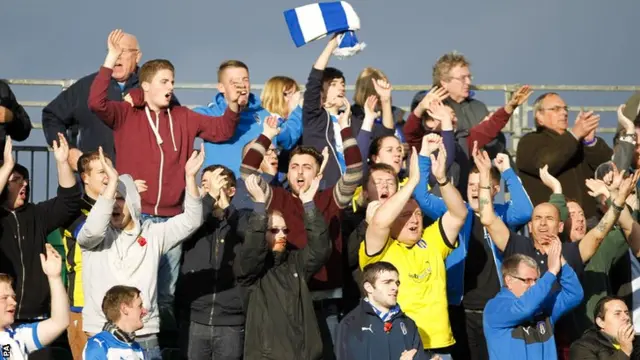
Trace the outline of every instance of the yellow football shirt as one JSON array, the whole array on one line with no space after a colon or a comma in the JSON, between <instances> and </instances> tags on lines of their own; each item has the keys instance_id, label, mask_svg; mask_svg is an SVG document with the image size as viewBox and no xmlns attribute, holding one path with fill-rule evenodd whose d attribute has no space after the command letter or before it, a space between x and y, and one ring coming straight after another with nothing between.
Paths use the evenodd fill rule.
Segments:
<instances>
[{"instance_id":1,"label":"yellow football shirt","mask_svg":"<svg viewBox=\"0 0 640 360\"><path fill-rule=\"evenodd\" d=\"M372 262L385 261L394 265L399 271L400 286L398 296L398 302L403 312L416 322L425 349L429 349L446 347L455 343L449 322L446 283L446 274L445 259L453 249L447 239L439 219L424 230L422 238L429 239L428 243L422 240L412 247L408 247L394 239L389 238L384 247L378 254L366 255L365 242L361 243L359 251L359 264L361 269Z\"/></svg>"}]
</instances>

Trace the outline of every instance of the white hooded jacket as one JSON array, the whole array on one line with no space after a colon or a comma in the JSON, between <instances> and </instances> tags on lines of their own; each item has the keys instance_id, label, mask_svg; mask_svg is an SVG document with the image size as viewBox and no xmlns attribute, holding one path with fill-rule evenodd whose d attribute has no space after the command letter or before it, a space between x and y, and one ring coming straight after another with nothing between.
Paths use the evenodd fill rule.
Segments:
<instances>
[{"instance_id":1,"label":"white hooded jacket","mask_svg":"<svg viewBox=\"0 0 640 360\"><path fill-rule=\"evenodd\" d=\"M133 230L121 230L113 228L110 223L115 200L100 196L88 216L77 237L77 241L82 251L83 264L82 275L85 304L83 310L83 331L93 334L101 332L106 320L101 308L104 295L114 285L134 286L140 290L144 306L149 312L143 319L144 327L135 334L140 335L157 334L159 330L159 312L157 302L157 274L161 255L183 241L201 225L203 220L201 199L193 197L186 192L183 213L175 216L163 223L154 223L150 220L140 223L141 205L140 196L131 175L120 175L117 191L124 197L135 226Z\"/></svg>"}]
</instances>

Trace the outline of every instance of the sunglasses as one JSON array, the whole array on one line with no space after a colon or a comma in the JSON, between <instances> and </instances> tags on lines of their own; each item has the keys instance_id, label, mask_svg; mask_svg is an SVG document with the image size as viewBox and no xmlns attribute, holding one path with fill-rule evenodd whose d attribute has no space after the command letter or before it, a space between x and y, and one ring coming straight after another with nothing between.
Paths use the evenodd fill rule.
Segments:
<instances>
[{"instance_id":1,"label":"sunglasses","mask_svg":"<svg viewBox=\"0 0 640 360\"><path fill-rule=\"evenodd\" d=\"M290 231L289 229L285 228L269 228L268 230L271 234L275 235L282 231L284 235L288 235Z\"/></svg>"}]
</instances>

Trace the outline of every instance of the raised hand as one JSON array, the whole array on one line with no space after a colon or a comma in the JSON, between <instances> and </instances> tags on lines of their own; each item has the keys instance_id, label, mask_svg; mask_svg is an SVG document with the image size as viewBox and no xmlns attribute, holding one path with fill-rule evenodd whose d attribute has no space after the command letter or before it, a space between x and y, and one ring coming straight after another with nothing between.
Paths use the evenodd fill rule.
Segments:
<instances>
[{"instance_id":1,"label":"raised hand","mask_svg":"<svg viewBox=\"0 0 640 360\"><path fill-rule=\"evenodd\" d=\"M603 177L603 180L608 189L609 193L616 194L623 180L625 171L619 172L615 164L611 162L612 169Z\"/></svg>"},{"instance_id":2,"label":"raised hand","mask_svg":"<svg viewBox=\"0 0 640 360\"><path fill-rule=\"evenodd\" d=\"M422 144L420 155L425 156L429 156L439 148L442 143L442 137L435 133L431 133L424 136L423 135Z\"/></svg>"},{"instance_id":3,"label":"raised hand","mask_svg":"<svg viewBox=\"0 0 640 360\"><path fill-rule=\"evenodd\" d=\"M322 153L323 159L318 172L318 175L315 176L322 175L328 163L329 157L329 151L328 147L325 146L322 151Z\"/></svg>"},{"instance_id":4,"label":"raised hand","mask_svg":"<svg viewBox=\"0 0 640 360\"><path fill-rule=\"evenodd\" d=\"M279 134L281 130L279 126L278 125L278 117L273 115L271 115L266 118L265 119L263 123L263 130L262 134L271 140Z\"/></svg>"},{"instance_id":5,"label":"raised hand","mask_svg":"<svg viewBox=\"0 0 640 360\"><path fill-rule=\"evenodd\" d=\"M390 101L391 97L392 88L391 84L384 80L380 79L372 79L372 82L374 86L374 88L379 97L381 102L388 101Z\"/></svg>"},{"instance_id":6,"label":"raised hand","mask_svg":"<svg viewBox=\"0 0 640 360\"><path fill-rule=\"evenodd\" d=\"M604 181L595 179L586 179L585 184L587 187L589 196L594 197L603 196L609 199L610 193Z\"/></svg>"},{"instance_id":7,"label":"raised hand","mask_svg":"<svg viewBox=\"0 0 640 360\"><path fill-rule=\"evenodd\" d=\"M494 163L497 169L502 173L508 169L510 168L510 158L508 154L500 153L498 153L495 158Z\"/></svg>"},{"instance_id":8,"label":"raised hand","mask_svg":"<svg viewBox=\"0 0 640 360\"><path fill-rule=\"evenodd\" d=\"M544 185L546 186L551 190L553 194L562 194L562 186L559 180L552 175L548 171L548 165L546 165L539 169L539 176Z\"/></svg>"},{"instance_id":9,"label":"raised hand","mask_svg":"<svg viewBox=\"0 0 640 360\"><path fill-rule=\"evenodd\" d=\"M558 274L560 270L562 265L562 261L561 256L562 246L560 241L556 236L550 243L547 252L548 271L556 275Z\"/></svg>"},{"instance_id":10,"label":"raised hand","mask_svg":"<svg viewBox=\"0 0 640 360\"><path fill-rule=\"evenodd\" d=\"M517 90L513 95L505 107L505 109L508 113L512 113L516 108L526 102L527 100L533 92L529 85L524 85Z\"/></svg>"},{"instance_id":11,"label":"raised hand","mask_svg":"<svg viewBox=\"0 0 640 360\"><path fill-rule=\"evenodd\" d=\"M138 193L142 193L148 190L148 187L145 180L137 179L138 180L134 180Z\"/></svg>"},{"instance_id":12,"label":"raised hand","mask_svg":"<svg viewBox=\"0 0 640 360\"><path fill-rule=\"evenodd\" d=\"M444 88L435 86L430 90L420 102L414 111L415 116L421 116L423 112L427 110L432 102L437 101L443 101L449 97L448 91Z\"/></svg>"},{"instance_id":13,"label":"raised hand","mask_svg":"<svg viewBox=\"0 0 640 360\"><path fill-rule=\"evenodd\" d=\"M121 46L120 42L124 36L124 32L120 29L115 29L109 34L107 43L109 55L115 56L116 58L120 56L124 50Z\"/></svg>"},{"instance_id":14,"label":"raised hand","mask_svg":"<svg viewBox=\"0 0 640 360\"><path fill-rule=\"evenodd\" d=\"M446 171L446 161L447 155L446 150L443 143L441 143L438 149L438 153L437 157L431 153L430 157L432 166L432 172L434 176L439 183L443 183L447 180Z\"/></svg>"},{"instance_id":15,"label":"raised hand","mask_svg":"<svg viewBox=\"0 0 640 360\"><path fill-rule=\"evenodd\" d=\"M415 147L412 147L410 158L409 174L409 178L408 183L415 187L419 183L420 179L420 173L419 162L416 149Z\"/></svg>"},{"instance_id":16,"label":"raised hand","mask_svg":"<svg viewBox=\"0 0 640 360\"><path fill-rule=\"evenodd\" d=\"M341 129L344 129L350 126L351 110L351 106L348 100L348 99L343 97L342 100L342 105L343 105L345 109L338 117L338 125L339 123Z\"/></svg>"},{"instance_id":17,"label":"raised hand","mask_svg":"<svg viewBox=\"0 0 640 360\"><path fill-rule=\"evenodd\" d=\"M229 103L237 104L240 107L244 107L248 102L248 94L249 88L248 90L243 80L239 78L232 78L231 81L232 88L229 94L225 94L228 99Z\"/></svg>"},{"instance_id":18,"label":"raised hand","mask_svg":"<svg viewBox=\"0 0 640 360\"><path fill-rule=\"evenodd\" d=\"M378 111L377 113L375 109L378 103L378 99L379 98L374 95L370 95L367 99L364 107L365 119L367 119L374 120L380 116Z\"/></svg>"},{"instance_id":19,"label":"raised hand","mask_svg":"<svg viewBox=\"0 0 640 360\"><path fill-rule=\"evenodd\" d=\"M473 159L476 166L481 173L484 172L488 173L491 169L492 164L489 156L487 152L483 150L479 150L478 147L477 141L474 141L473 147L472 154Z\"/></svg>"},{"instance_id":20,"label":"raised hand","mask_svg":"<svg viewBox=\"0 0 640 360\"><path fill-rule=\"evenodd\" d=\"M635 329L631 323L626 323L619 328L617 336L617 340L620 346L622 351L626 353L629 357L633 350L633 341L635 337Z\"/></svg>"},{"instance_id":21,"label":"raised hand","mask_svg":"<svg viewBox=\"0 0 640 360\"><path fill-rule=\"evenodd\" d=\"M214 199L218 200L219 199L223 189L228 185L228 181L227 177L221 174L224 169L223 168L219 168L208 174L208 192L210 196Z\"/></svg>"},{"instance_id":22,"label":"raised hand","mask_svg":"<svg viewBox=\"0 0 640 360\"><path fill-rule=\"evenodd\" d=\"M15 162L13 154L12 145L12 140L11 138L8 134L5 139L5 144L3 154L3 160L2 167L8 169L8 170L12 170L15 165Z\"/></svg>"},{"instance_id":23,"label":"raised hand","mask_svg":"<svg viewBox=\"0 0 640 360\"><path fill-rule=\"evenodd\" d=\"M45 254L40 254L40 258L41 264L43 271L48 278L55 278L61 276L62 260L60 254L55 250L51 244L47 243L45 245Z\"/></svg>"},{"instance_id":24,"label":"raised hand","mask_svg":"<svg viewBox=\"0 0 640 360\"><path fill-rule=\"evenodd\" d=\"M365 221L366 219L367 224L371 224L373 218L378 209L381 205L380 201L376 200L369 202L366 212L366 216Z\"/></svg>"},{"instance_id":25,"label":"raised hand","mask_svg":"<svg viewBox=\"0 0 640 360\"><path fill-rule=\"evenodd\" d=\"M426 110L429 116L434 119L443 122L452 122L452 116L450 111L448 107L444 105L441 101L437 100L433 100L428 106Z\"/></svg>"},{"instance_id":26,"label":"raised hand","mask_svg":"<svg viewBox=\"0 0 640 360\"><path fill-rule=\"evenodd\" d=\"M591 135L595 136L595 130L599 124L600 116L596 114L592 111L586 112L580 111L576 119L572 132L575 136L581 139L585 138Z\"/></svg>"},{"instance_id":27,"label":"raised hand","mask_svg":"<svg viewBox=\"0 0 640 360\"><path fill-rule=\"evenodd\" d=\"M185 165L185 176L190 177L196 178L195 177L204 162L205 153L204 150L204 144L200 144L200 151L193 151L190 157Z\"/></svg>"},{"instance_id":28,"label":"raised hand","mask_svg":"<svg viewBox=\"0 0 640 360\"><path fill-rule=\"evenodd\" d=\"M118 177L119 175L115 168L112 166L111 162L107 161L104 155L103 148L100 146L98 150L99 154L99 160L103 169L109 180L109 182L113 181L116 182L118 181ZM142 180L135 180L137 181L141 181L145 184L144 186L146 191L146 182ZM138 186L137 182L135 186Z\"/></svg>"},{"instance_id":29,"label":"raised hand","mask_svg":"<svg viewBox=\"0 0 640 360\"><path fill-rule=\"evenodd\" d=\"M52 145L55 159L59 164L66 163L69 155L69 148L68 143L66 139L62 133L58 133L58 141L54 140Z\"/></svg>"},{"instance_id":30,"label":"raised hand","mask_svg":"<svg viewBox=\"0 0 640 360\"><path fill-rule=\"evenodd\" d=\"M245 182L248 191L253 201L257 203L265 203L266 199L266 195L262 189L259 185L258 180L259 175L253 174L246 178Z\"/></svg>"},{"instance_id":31,"label":"raised hand","mask_svg":"<svg viewBox=\"0 0 640 360\"><path fill-rule=\"evenodd\" d=\"M322 178L322 174L319 174L313 179L308 189L304 191L300 192L299 197L303 204L313 201L319 187L320 182Z\"/></svg>"},{"instance_id":32,"label":"raised hand","mask_svg":"<svg viewBox=\"0 0 640 360\"><path fill-rule=\"evenodd\" d=\"M624 115L625 106L624 104L619 106L617 110L617 114L618 124L624 129L627 134L634 134L635 132L635 126L633 122Z\"/></svg>"},{"instance_id":33,"label":"raised hand","mask_svg":"<svg viewBox=\"0 0 640 360\"><path fill-rule=\"evenodd\" d=\"M620 185L618 191L618 198L622 198L620 199L620 203L624 204L627 198L635 188L637 183L640 178L640 170L636 170L632 175L624 179Z\"/></svg>"}]
</instances>

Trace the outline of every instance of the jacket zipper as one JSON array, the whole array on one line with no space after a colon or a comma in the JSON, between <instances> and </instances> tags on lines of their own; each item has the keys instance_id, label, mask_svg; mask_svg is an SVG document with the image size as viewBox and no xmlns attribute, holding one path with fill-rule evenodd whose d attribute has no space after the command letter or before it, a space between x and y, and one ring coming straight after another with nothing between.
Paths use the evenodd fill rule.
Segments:
<instances>
[{"instance_id":1,"label":"jacket zipper","mask_svg":"<svg viewBox=\"0 0 640 360\"><path fill-rule=\"evenodd\" d=\"M218 279L218 271L219 270L215 269L214 270L215 275L213 284L212 304L209 323L212 324L213 322L214 313L215 307L215 303L217 291L217 287L216 286ZM214 261L216 267L218 264L218 257L219 243L219 239L220 238L216 237L216 243L214 249Z\"/></svg>"},{"instance_id":2,"label":"jacket zipper","mask_svg":"<svg viewBox=\"0 0 640 360\"><path fill-rule=\"evenodd\" d=\"M160 161L159 178L158 193L155 207L154 208L154 215L158 216L158 207L160 202L162 190L163 169L164 165L164 155L163 150L160 143L158 145L160 153ZM157 112L155 112L156 118L156 129L159 129L159 116Z\"/></svg>"},{"instance_id":3,"label":"jacket zipper","mask_svg":"<svg viewBox=\"0 0 640 360\"><path fill-rule=\"evenodd\" d=\"M16 221L17 227L17 237L19 250L20 254L20 258L22 274L21 281L20 302L17 308L17 319L20 319L20 313L23 301L25 280L25 267L23 257L23 253L21 243L21 235L19 222L17 216L13 210L11 213Z\"/></svg>"}]
</instances>

